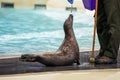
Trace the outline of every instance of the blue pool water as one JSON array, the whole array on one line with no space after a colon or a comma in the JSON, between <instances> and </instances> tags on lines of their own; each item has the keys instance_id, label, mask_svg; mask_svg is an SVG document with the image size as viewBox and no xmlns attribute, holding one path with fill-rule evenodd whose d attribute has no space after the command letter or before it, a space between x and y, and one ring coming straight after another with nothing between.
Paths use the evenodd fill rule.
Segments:
<instances>
[{"instance_id":1,"label":"blue pool water","mask_svg":"<svg viewBox=\"0 0 120 80\"><path fill-rule=\"evenodd\" d=\"M0 55L14 54L29 53L48 52L54 51L59 47L63 40L64 39L63 24L65 20L68 16L71 13L67 11L57 10L33 10L9 9L0 9ZM83 11L73 12L74 18L74 31L79 44L80 49L90 49L92 44L93 28L93 12ZM97 40L96 42L96 48L98 48L99 47L98 42Z\"/></svg>"}]
</instances>

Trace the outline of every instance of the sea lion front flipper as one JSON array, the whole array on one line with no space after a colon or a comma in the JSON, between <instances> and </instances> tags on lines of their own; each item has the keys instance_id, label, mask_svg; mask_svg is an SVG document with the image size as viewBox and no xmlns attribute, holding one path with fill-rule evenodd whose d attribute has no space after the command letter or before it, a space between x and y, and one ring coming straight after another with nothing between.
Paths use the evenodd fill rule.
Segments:
<instances>
[{"instance_id":1,"label":"sea lion front flipper","mask_svg":"<svg viewBox=\"0 0 120 80\"><path fill-rule=\"evenodd\" d=\"M36 58L37 56L33 54L24 54L23 56L22 54L20 60L23 61L31 62L35 62L36 60Z\"/></svg>"}]
</instances>

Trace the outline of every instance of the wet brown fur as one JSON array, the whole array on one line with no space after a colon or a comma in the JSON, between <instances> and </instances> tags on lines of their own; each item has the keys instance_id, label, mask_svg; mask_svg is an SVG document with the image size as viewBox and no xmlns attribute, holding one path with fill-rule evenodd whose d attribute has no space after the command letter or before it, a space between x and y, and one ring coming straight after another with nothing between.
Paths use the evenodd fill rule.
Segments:
<instances>
[{"instance_id":1,"label":"wet brown fur","mask_svg":"<svg viewBox=\"0 0 120 80\"><path fill-rule=\"evenodd\" d=\"M21 60L24 61L32 62L36 61L34 62L39 62L46 65L47 66L59 66L72 65L73 63L77 63L77 65L81 64L79 62L79 47L76 39L75 36L73 29L73 16L71 13L68 18L68 19L65 20L63 28L64 28L65 36L64 40L63 41L63 42L59 48L56 52L48 53L42 54L44 55L30 54L25 54L21 56Z\"/></svg>"}]
</instances>

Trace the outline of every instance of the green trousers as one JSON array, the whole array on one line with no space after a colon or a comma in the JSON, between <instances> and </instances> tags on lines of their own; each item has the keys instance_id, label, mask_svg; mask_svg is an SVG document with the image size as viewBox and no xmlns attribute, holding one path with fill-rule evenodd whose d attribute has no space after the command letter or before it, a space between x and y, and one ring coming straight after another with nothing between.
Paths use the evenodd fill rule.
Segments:
<instances>
[{"instance_id":1,"label":"green trousers","mask_svg":"<svg viewBox=\"0 0 120 80\"><path fill-rule=\"evenodd\" d=\"M97 26L97 30L98 38L100 45L100 49L99 56L105 56L115 59L117 58L119 48L120 40L120 0L98 0L98 13Z\"/></svg>"}]
</instances>

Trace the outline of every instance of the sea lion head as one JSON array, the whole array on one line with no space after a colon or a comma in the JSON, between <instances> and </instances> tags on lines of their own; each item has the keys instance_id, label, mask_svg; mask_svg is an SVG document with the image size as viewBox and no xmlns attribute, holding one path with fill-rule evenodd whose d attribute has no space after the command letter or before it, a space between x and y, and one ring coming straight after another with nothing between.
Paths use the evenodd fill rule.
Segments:
<instances>
[{"instance_id":1,"label":"sea lion head","mask_svg":"<svg viewBox=\"0 0 120 80\"><path fill-rule=\"evenodd\" d=\"M71 36L69 35L73 34L73 27L72 29L73 23L73 15L71 13L68 18L65 20L63 28L64 28L64 31L66 36Z\"/></svg>"},{"instance_id":2,"label":"sea lion head","mask_svg":"<svg viewBox=\"0 0 120 80\"><path fill-rule=\"evenodd\" d=\"M71 13L68 18L65 20L64 25L64 30L67 30L72 27L73 23L73 15Z\"/></svg>"}]
</instances>

